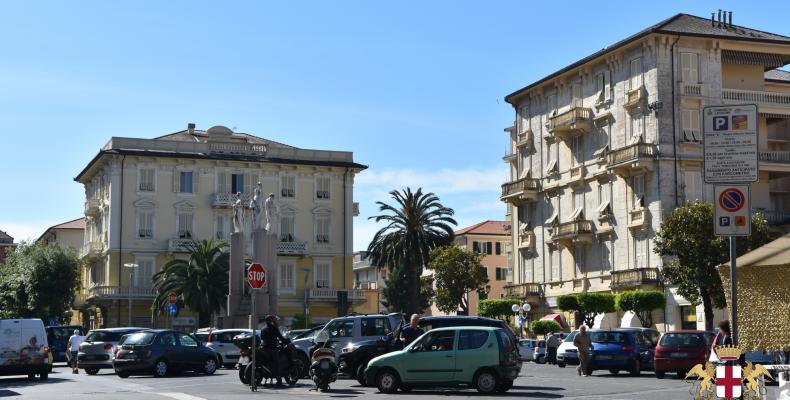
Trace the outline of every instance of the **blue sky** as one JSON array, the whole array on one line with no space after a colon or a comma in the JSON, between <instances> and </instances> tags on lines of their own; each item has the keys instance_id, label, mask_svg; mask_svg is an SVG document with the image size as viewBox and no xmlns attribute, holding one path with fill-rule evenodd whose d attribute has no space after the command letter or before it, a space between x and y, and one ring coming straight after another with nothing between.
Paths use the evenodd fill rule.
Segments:
<instances>
[{"instance_id":1,"label":"blue sky","mask_svg":"<svg viewBox=\"0 0 790 400\"><path fill-rule=\"evenodd\" d=\"M111 136L153 137L183 129L189 121L203 129L219 124L300 147L354 151L356 160L371 167L356 178L355 196L363 213L355 219L355 250L363 250L377 228L367 217L376 213L375 200L386 200L388 190L418 185L438 194L445 205L456 209L459 228L486 219L502 219L506 209L498 200L499 186L507 177L502 157L508 142L502 130L514 120L512 109L501 99L507 94L601 48L681 11L705 17L720 7L734 11L734 23L787 35L790 1L767 2L700 1L630 2L445 1L381 2L371 1L203 2L199 1L71 2L16 1L4 3L0 18L0 167L4 181L0 195L0 228L18 239L37 238L48 226L81 216L85 192L73 179Z\"/></svg>"}]
</instances>

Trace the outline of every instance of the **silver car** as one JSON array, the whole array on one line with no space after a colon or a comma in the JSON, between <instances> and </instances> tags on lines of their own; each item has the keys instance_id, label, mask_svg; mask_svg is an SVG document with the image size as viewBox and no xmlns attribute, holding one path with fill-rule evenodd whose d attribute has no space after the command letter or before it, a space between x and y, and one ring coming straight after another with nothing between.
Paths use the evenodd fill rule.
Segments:
<instances>
[{"instance_id":1,"label":"silver car","mask_svg":"<svg viewBox=\"0 0 790 400\"><path fill-rule=\"evenodd\" d=\"M233 338L238 335L251 335L252 329L221 329L211 331L208 336L204 345L214 351L217 355L217 364L229 369L234 368L240 356L240 350L233 342Z\"/></svg>"},{"instance_id":2,"label":"silver car","mask_svg":"<svg viewBox=\"0 0 790 400\"><path fill-rule=\"evenodd\" d=\"M537 344L537 339L519 339L519 352L521 361L534 361L534 351Z\"/></svg>"},{"instance_id":3,"label":"silver car","mask_svg":"<svg viewBox=\"0 0 790 400\"><path fill-rule=\"evenodd\" d=\"M78 368L84 369L87 374L94 375L98 373L100 369L113 369L113 362L119 342L124 335L144 330L147 328L127 327L123 328L116 328L98 329L89 331L82 344L80 344L78 352Z\"/></svg>"}]
</instances>

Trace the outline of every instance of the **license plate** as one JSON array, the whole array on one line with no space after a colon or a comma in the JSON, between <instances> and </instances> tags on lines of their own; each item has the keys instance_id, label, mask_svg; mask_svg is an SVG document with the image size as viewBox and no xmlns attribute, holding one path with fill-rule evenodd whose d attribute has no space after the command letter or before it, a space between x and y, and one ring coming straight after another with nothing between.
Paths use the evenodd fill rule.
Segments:
<instances>
[{"instance_id":1,"label":"license plate","mask_svg":"<svg viewBox=\"0 0 790 400\"><path fill-rule=\"evenodd\" d=\"M610 355L600 355L596 357L596 358L600 360L611 360L613 357Z\"/></svg>"},{"instance_id":2,"label":"license plate","mask_svg":"<svg viewBox=\"0 0 790 400\"><path fill-rule=\"evenodd\" d=\"M136 359L138 358L136 354L128 354L123 358L128 359Z\"/></svg>"},{"instance_id":3,"label":"license plate","mask_svg":"<svg viewBox=\"0 0 790 400\"><path fill-rule=\"evenodd\" d=\"M674 358L686 358L688 357L688 353L684 353L676 352L675 353L671 353L670 356Z\"/></svg>"}]
</instances>

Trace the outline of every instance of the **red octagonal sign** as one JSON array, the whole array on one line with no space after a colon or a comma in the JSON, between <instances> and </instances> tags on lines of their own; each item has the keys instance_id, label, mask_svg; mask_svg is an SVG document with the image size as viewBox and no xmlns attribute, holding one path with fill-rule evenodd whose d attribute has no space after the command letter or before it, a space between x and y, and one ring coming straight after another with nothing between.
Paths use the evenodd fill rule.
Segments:
<instances>
[{"instance_id":1,"label":"red octagonal sign","mask_svg":"<svg viewBox=\"0 0 790 400\"><path fill-rule=\"evenodd\" d=\"M247 279L250 286L254 289L260 289L266 282L266 275L265 271L263 267L260 263L252 263L248 269L247 274Z\"/></svg>"}]
</instances>

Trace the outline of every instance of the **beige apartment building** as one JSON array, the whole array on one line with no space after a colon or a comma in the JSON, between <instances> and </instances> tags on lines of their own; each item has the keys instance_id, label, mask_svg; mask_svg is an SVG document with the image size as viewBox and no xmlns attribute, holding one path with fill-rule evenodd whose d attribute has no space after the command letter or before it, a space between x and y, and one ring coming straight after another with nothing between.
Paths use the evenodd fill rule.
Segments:
<instances>
[{"instance_id":1,"label":"beige apartment building","mask_svg":"<svg viewBox=\"0 0 790 400\"><path fill-rule=\"evenodd\" d=\"M36 241L48 245L54 243L66 248L70 248L78 252L82 251L84 245L85 217L81 217L74 220L69 221L49 227Z\"/></svg>"},{"instance_id":2,"label":"beige apartment building","mask_svg":"<svg viewBox=\"0 0 790 400\"><path fill-rule=\"evenodd\" d=\"M515 123L506 129L511 149L504 159L510 165L510 180L502 186L502 200L508 204L513 225L514 271L513 284L507 287L508 295L524 299L533 305L532 319L557 311L557 295L584 292L615 292L637 288L665 290L668 299L665 309L654 316L660 329L704 327L702 308L694 306L661 281L661 269L666 261L654 253L653 241L664 216L685 202L697 200L713 202L713 186L703 182L702 107L713 105L753 103L759 107L759 182L750 185L753 212L763 212L773 227L787 222L790 215L790 73L778 69L790 62L790 37L731 24L732 14L707 19L681 13L624 39L506 96L516 113ZM628 326L638 324L633 315L612 314L600 317L597 326Z\"/></svg>"},{"instance_id":3,"label":"beige apartment building","mask_svg":"<svg viewBox=\"0 0 790 400\"><path fill-rule=\"evenodd\" d=\"M497 221L487 220L465 228L455 232L455 242L460 248L483 254L481 262L486 271L488 282L482 291L470 293L468 297L469 315L477 315L477 306L480 299L505 297L506 292L505 288L508 283L512 282L512 269L509 265L508 245L511 239L511 221ZM433 304L430 311L430 315L446 315Z\"/></svg>"},{"instance_id":4,"label":"beige apartment building","mask_svg":"<svg viewBox=\"0 0 790 400\"><path fill-rule=\"evenodd\" d=\"M170 322L164 317L154 318L150 308L153 300L152 276L173 258L188 258L184 244L191 240L212 239L230 241L232 206L239 192L242 204L249 204L255 184L261 182L264 195L274 194L277 207L275 229L281 239L277 251L278 269L279 313L287 327L292 318L307 311L312 323L321 323L337 315L338 292L345 292L351 303L364 300L364 294L352 288L352 217L358 213L353 197L353 177L367 167L354 162L351 152L302 149L216 126L203 131L189 124L189 129L151 139L112 137L74 180L85 185L86 200L85 204L86 226L83 252L91 261L83 283L84 290L77 304L91 327L132 325L145 326L171 324L180 329L194 329L196 320L187 310ZM246 226L247 253L251 252L251 227Z\"/></svg>"}]
</instances>

